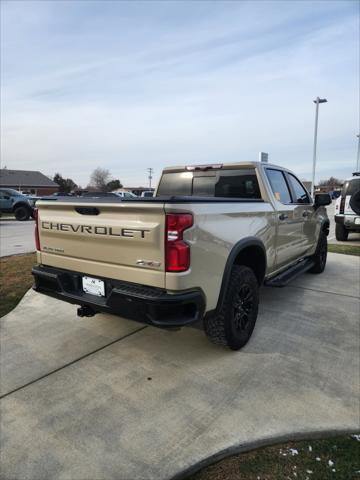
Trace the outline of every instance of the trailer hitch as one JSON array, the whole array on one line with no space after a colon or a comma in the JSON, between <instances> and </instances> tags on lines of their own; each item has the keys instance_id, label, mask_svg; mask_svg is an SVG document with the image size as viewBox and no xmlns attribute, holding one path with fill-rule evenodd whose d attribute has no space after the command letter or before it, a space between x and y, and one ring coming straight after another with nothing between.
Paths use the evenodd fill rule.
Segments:
<instances>
[{"instance_id":1,"label":"trailer hitch","mask_svg":"<svg viewBox=\"0 0 360 480\"><path fill-rule=\"evenodd\" d=\"M77 315L80 317L90 317L94 316L96 312L89 307L85 305L81 306L77 309Z\"/></svg>"}]
</instances>

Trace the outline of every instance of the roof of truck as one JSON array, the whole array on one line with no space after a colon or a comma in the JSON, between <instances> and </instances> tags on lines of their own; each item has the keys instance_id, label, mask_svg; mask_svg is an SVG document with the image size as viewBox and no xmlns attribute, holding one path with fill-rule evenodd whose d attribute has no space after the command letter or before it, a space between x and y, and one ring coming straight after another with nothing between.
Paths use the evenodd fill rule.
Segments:
<instances>
[{"instance_id":1,"label":"roof of truck","mask_svg":"<svg viewBox=\"0 0 360 480\"><path fill-rule=\"evenodd\" d=\"M172 172L192 171L199 170L224 169L229 169L249 167L256 167L263 166L275 168L279 168L284 170L288 170L287 168L272 164L258 161L243 161L239 162L228 163L224 163L200 164L193 164L164 167L163 172Z\"/></svg>"}]
</instances>

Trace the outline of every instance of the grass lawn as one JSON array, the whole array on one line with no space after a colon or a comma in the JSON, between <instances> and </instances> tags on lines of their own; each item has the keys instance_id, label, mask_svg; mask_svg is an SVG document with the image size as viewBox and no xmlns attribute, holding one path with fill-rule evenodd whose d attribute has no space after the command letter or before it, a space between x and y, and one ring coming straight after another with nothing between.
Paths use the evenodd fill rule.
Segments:
<instances>
[{"instance_id":1,"label":"grass lawn","mask_svg":"<svg viewBox=\"0 0 360 480\"><path fill-rule=\"evenodd\" d=\"M313 440L289 443L267 447L229 457L204 469L188 478L188 480L309 480L351 480L360 479L360 436L349 436L349 435L322 440Z\"/></svg>"},{"instance_id":2,"label":"grass lawn","mask_svg":"<svg viewBox=\"0 0 360 480\"><path fill-rule=\"evenodd\" d=\"M360 256L360 245L354 245L334 244L328 244L328 251L333 253L337 253L351 255Z\"/></svg>"},{"instance_id":3,"label":"grass lawn","mask_svg":"<svg viewBox=\"0 0 360 480\"><path fill-rule=\"evenodd\" d=\"M36 261L36 254L32 253L31 254L17 255L1 258L0 259L0 296L1 300L0 305L0 317L4 316L16 306L26 292L33 284L33 278L31 272L31 267Z\"/></svg>"}]
</instances>

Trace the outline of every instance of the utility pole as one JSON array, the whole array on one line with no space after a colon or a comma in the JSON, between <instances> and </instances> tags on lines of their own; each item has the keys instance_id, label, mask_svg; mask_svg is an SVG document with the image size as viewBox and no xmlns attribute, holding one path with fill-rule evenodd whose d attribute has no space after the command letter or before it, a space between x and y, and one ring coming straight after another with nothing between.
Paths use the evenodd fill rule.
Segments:
<instances>
[{"instance_id":1,"label":"utility pole","mask_svg":"<svg viewBox=\"0 0 360 480\"><path fill-rule=\"evenodd\" d=\"M149 185L150 190L151 188L151 182L153 177L152 176L153 172L153 168L149 167L150 168L147 168L148 173Z\"/></svg>"},{"instance_id":2,"label":"utility pole","mask_svg":"<svg viewBox=\"0 0 360 480\"><path fill-rule=\"evenodd\" d=\"M358 137L358 141L357 156L356 168L356 172L360 172L360 134L355 135Z\"/></svg>"},{"instance_id":3,"label":"utility pole","mask_svg":"<svg viewBox=\"0 0 360 480\"><path fill-rule=\"evenodd\" d=\"M314 200L315 182L316 159L317 151L317 138L318 126L318 122L319 104L322 103L326 103L328 99L322 99L318 97L313 101L316 105L315 118L314 141L313 150L313 161L312 176L312 180L311 195Z\"/></svg>"}]
</instances>

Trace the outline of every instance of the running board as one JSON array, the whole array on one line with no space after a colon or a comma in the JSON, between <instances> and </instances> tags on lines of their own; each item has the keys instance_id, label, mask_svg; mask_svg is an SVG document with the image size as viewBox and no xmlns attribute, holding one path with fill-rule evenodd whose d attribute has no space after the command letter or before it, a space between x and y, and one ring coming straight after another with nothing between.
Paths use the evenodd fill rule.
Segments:
<instances>
[{"instance_id":1,"label":"running board","mask_svg":"<svg viewBox=\"0 0 360 480\"><path fill-rule=\"evenodd\" d=\"M310 259L306 259L292 266L286 270L267 280L263 283L267 286L274 287L283 287L303 273L311 269L314 265L314 261Z\"/></svg>"}]
</instances>

